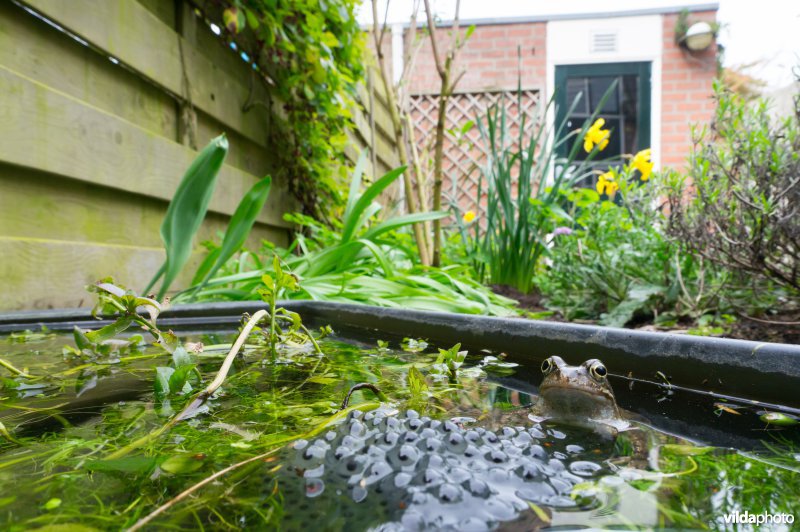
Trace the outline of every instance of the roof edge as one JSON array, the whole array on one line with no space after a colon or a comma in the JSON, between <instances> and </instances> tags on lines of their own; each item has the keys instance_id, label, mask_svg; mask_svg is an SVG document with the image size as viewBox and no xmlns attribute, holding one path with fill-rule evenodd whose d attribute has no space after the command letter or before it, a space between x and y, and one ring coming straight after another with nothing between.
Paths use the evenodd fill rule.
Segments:
<instances>
[{"instance_id":1,"label":"roof edge","mask_svg":"<svg viewBox=\"0 0 800 532\"><path fill-rule=\"evenodd\" d=\"M659 14L672 14L679 13L685 10L689 12L710 11L718 11L720 2L708 2L710 3L681 5L626 10L602 12L592 12L512 17L465 19L459 21L459 26L466 27L473 25L478 26L520 24L536 22L544 22L562 20L573 20L641 16ZM452 27L453 20L437 22L437 27ZM406 28L410 27L410 22L405 22L396 25ZM417 27L424 27L427 23L419 22ZM371 27L370 23L362 27Z\"/></svg>"}]
</instances>

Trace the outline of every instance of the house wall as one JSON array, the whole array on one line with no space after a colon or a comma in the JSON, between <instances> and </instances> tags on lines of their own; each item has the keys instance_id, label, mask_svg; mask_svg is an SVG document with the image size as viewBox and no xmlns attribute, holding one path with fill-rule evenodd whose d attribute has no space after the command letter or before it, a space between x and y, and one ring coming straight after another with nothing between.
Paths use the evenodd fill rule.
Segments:
<instances>
[{"instance_id":1,"label":"house wall","mask_svg":"<svg viewBox=\"0 0 800 532\"><path fill-rule=\"evenodd\" d=\"M714 107L712 82L716 74L716 44L701 54L690 54L675 43L674 30L679 14L672 13L562 20L477 26L459 55L455 72L466 71L456 87L456 92L478 92L516 89L520 70L523 89L539 89L547 99L553 93L554 73L556 65L642 61L652 62L651 123L651 143L654 163L658 166L682 167L691 149L691 124L707 124L713 116ZM411 94L434 94L439 92L440 84L429 40L425 40L417 54L409 85ZM618 51L609 53L591 52L589 44L590 34L597 31L615 31L619 37ZM690 24L701 20L714 22L717 11L694 11L688 15ZM437 38L440 55L446 50L449 39L449 28L440 28ZM460 32L463 37L466 30L462 27Z\"/></svg>"},{"instance_id":2,"label":"house wall","mask_svg":"<svg viewBox=\"0 0 800 532\"><path fill-rule=\"evenodd\" d=\"M708 124L713 117L715 106L713 98L713 80L717 73L716 42L707 50L698 54L690 54L675 43L674 32L678 14L667 14L662 17L663 27L663 47L662 62L661 157L662 165L679 168L684 165L691 148L691 124ZM701 21L713 22L716 18L716 11L693 12L689 16L689 24Z\"/></svg>"},{"instance_id":3,"label":"house wall","mask_svg":"<svg viewBox=\"0 0 800 532\"><path fill-rule=\"evenodd\" d=\"M544 89L545 84L546 46L546 22L477 26L460 52L453 71L456 75L464 70L464 76L458 81L457 92L479 92L516 89L520 79L523 89ZM438 93L441 85L431 48L430 39L426 39L419 51L410 83L411 94ZM450 28L441 28L437 35L437 46L441 56L450 42ZM466 29L461 28L460 33L463 39Z\"/></svg>"}]
</instances>

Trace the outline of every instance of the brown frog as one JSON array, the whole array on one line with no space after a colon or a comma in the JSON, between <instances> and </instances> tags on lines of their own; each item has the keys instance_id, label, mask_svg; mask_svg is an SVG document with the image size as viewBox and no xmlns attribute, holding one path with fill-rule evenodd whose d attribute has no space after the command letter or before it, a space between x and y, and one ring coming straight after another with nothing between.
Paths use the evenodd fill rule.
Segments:
<instances>
[{"instance_id":1,"label":"brown frog","mask_svg":"<svg viewBox=\"0 0 800 532\"><path fill-rule=\"evenodd\" d=\"M529 418L535 422L550 421L588 428L607 437L616 438L623 432L631 453L632 464L641 467L649 463L651 468L655 468L654 442L652 432L641 417L619 408L607 378L608 370L599 359L590 359L577 366L569 366L560 356L551 356L542 363L543 380L539 388L539 397L529 412Z\"/></svg>"},{"instance_id":2,"label":"brown frog","mask_svg":"<svg viewBox=\"0 0 800 532\"><path fill-rule=\"evenodd\" d=\"M619 425L619 421L624 421L607 378L608 372L605 366L600 360L590 359L578 366L569 366L560 356L551 356L542 363L542 371L544 378L539 388L539 398L530 411L536 418L555 420L570 424L602 424Z\"/></svg>"}]
</instances>

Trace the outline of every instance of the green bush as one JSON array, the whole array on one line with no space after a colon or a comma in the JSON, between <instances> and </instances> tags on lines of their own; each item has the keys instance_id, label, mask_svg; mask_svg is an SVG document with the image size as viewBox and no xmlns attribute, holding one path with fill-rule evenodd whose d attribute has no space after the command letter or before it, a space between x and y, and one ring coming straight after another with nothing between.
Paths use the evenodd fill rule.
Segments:
<instances>
[{"instance_id":1,"label":"green bush","mask_svg":"<svg viewBox=\"0 0 800 532\"><path fill-rule=\"evenodd\" d=\"M557 228L551 237L548 264L538 270L535 281L548 306L568 319L598 320L605 325L622 326L635 319L652 319L661 324L672 324L681 319L696 320L701 318L710 323L723 319L720 314L727 309L721 298L720 288L727 279L726 273L689 254L682 254L680 247L665 236L667 219L663 211L661 176L650 179L648 166L646 174L636 169L637 157L620 171L613 169L600 177L596 190L578 188L563 193L570 216L576 221L574 226ZM638 160L644 160L641 151Z\"/></svg>"},{"instance_id":2,"label":"green bush","mask_svg":"<svg viewBox=\"0 0 800 532\"><path fill-rule=\"evenodd\" d=\"M684 244L689 252L713 262L734 273L740 280L750 277L774 283L796 296L800 290L800 97L796 98L795 114L779 120L770 115L767 102L763 100L752 104L716 86L717 110L713 124L699 133L690 160L690 168L687 174L670 173L668 194L670 208L669 235Z\"/></svg>"}]
</instances>

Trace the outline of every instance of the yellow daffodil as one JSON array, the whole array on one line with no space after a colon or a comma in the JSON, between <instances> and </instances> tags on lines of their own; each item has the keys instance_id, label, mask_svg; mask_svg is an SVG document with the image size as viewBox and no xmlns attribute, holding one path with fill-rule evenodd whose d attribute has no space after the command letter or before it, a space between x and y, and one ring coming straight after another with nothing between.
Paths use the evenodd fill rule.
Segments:
<instances>
[{"instance_id":1,"label":"yellow daffodil","mask_svg":"<svg viewBox=\"0 0 800 532\"><path fill-rule=\"evenodd\" d=\"M584 138L584 148L587 153L591 151L596 144L601 152L608 145L609 141L610 131L602 128L605 123L604 119L598 118L594 123L587 131Z\"/></svg>"},{"instance_id":2,"label":"yellow daffodil","mask_svg":"<svg viewBox=\"0 0 800 532\"><path fill-rule=\"evenodd\" d=\"M652 171L654 164L650 161L651 155L651 149L648 148L637 153L633 158L630 164L631 167L637 169L641 174L641 180L646 181L648 180Z\"/></svg>"},{"instance_id":3,"label":"yellow daffodil","mask_svg":"<svg viewBox=\"0 0 800 532\"><path fill-rule=\"evenodd\" d=\"M601 175L600 176L596 185L596 189L599 194L608 194L606 195L611 196L619 189L619 185L616 183L613 171L609 170L609 171Z\"/></svg>"},{"instance_id":4,"label":"yellow daffodil","mask_svg":"<svg viewBox=\"0 0 800 532\"><path fill-rule=\"evenodd\" d=\"M465 212L462 218L463 222L467 224L471 223L476 217L476 216L475 212L470 210Z\"/></svg>"}]
</instances>

